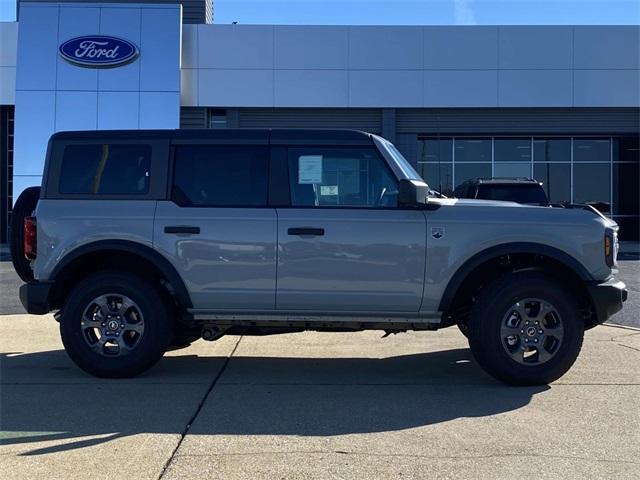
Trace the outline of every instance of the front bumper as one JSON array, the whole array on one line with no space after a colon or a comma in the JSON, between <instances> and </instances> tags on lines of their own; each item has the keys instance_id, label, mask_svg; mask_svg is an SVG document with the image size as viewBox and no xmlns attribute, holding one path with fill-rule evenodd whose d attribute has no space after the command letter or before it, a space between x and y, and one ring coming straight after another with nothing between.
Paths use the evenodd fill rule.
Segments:
<instances>
[{"instance_id":1,"label":"front bumper","mask_svg":"<svg viewBox=\"0 0 640 480\"><path fill-rule=\"evenodd\" d=\"M30 282L19 287L19 296L22 304L28 313L33 314L45 314L51 312L50 303L50 297L53 284L52 282Z\"/></svg>"},{"instance_id":2,"label":"front bumper","mask_svg":"<svg viewBox=\"0 0 640 480\"><path fill-rule=\"evenodd\" d=\"M595 312L597 319L597 323L603 323L613 315L622 309L624 303L628 297L628 291L624 283L614 278L605 282L597 284L588 284L587 287Z\"/></svg>"}]
</instances>

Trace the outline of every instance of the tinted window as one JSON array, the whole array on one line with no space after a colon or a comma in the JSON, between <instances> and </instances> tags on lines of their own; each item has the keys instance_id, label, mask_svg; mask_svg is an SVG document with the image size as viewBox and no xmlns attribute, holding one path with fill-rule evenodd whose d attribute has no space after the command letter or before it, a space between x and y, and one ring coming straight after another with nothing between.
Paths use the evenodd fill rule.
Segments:
<instances>
[{"instance_id":1,"label":"tinted window","mask_svg":"<svg viewBox=\"0 0 640 480\"><path fill-rule=\"evenodd\" d=\"M531 163L522 163L510 162L498 163L496 162L494 166L494 178L505 177L515 178L516 177L527 178L531 177Z\"/></svg>"},{"instance_id":2,"label":"tinted window","mask_svg":"<svg viewBox=\"0 0 640 480\"><path fill-rule=\"evenodd\" d=\"M494 141L494 160L497 162L531 162L531 140L528 138L516 139L518 138L496 138Z\"/></svg>"},{"instance_id":3,"label":"tinted window","mask_svg":"<svg viewBox=\"0 0 640 480\"><path fill-rule=\"evenodd\" d=\"M538 185L491 185L485 184L480 186L479 184L477 198L482 199L491 200L510 201L527 204L547 204L547 199L543 189Z\"/></svg>"},{"instance_id":4,"label":"tinted window","mask_svg":"<svg viewBox=\"0 0 640 480\"><path fill-rule=\"evenodd\" d=\"M574 149L573 158L575 162L606 162L610 160L610 139L598 139L576 138L574 140Z\"/></svg>"},{"instance_id":5,"label":"tinted window","mask_svg":"<svg viewBox=\"0 0 640 480\"><path fill-rule=\"evenodd\" d=\"M395 207L397 203L398 189L396 180L375 150L366 148L294 148L289 150L289 172L291 191L291 201L293 206L334 206L357 207Z\"/></svg>"},{"instance_id":6,"label":"tinted window","mask_svg":"<svg viewBox=\"0 0 640 480\"><path fill-rule=\"evenodd\" d=\"M640 163L640 139L637 137L625 137L617 139L614 139L613 148L613 161Z\"/></svg>"},{"instance_id":7,"label":"tinted window","mask_svg":"<svg viewBox=\"0 0 640 480\"><path fill-rule=\"evenodd\" d=\"M536 163L534 166L534 178L543 183L543 187L552 203L571 202L571 165L567 163Z\"/></svg>"},{"instance_id":8,"label":"tinted window","mask_svg":"<svg viewBox=\"0 0 640 480\"><path fill-rule=\"evenodd\" d=\"M453 150L452 146L453 140L450 138L445 138L441 139L423 139L421 162L452 162L453 158Z\"/></svg>"},{"instance_id":9,"label":"tinted window","mask_svg":"<svg viewBox=\"0 0 640 480\"><path fill-rule=\"evenodd\" d=\"M469 163L465 164L455 164L455 181L456 185L460 185L466 181L475 178L488 178L492 176L492 169L490 163Z\"/></svg>"},{"instance_id":10,"label":"tinted window","mask_svg":"<svg viewBox=\"0 0 640 480\"><path fill-rule=\"evenodd\" d=\"M613 163L614 184L616 187L614 190L614 213L628 215L638 215L640 212L640 165L628 163Z\"/></svg>"},{"instance_id":11,"label":"tinted window","mask_svg":"<svg viewBox=\"0 0 640 480\"><path fill-rule=\"evenodd\" d=\"M146 194L149 190L149 181L151 157L151 149L150 145L126 144L95 144L91 145L70 145L65 148L62 161L59 186L60 193L67 194L98 194L113 195Z\"/></svg>"},{"instance_id":12,"label":"tinted window","mask_svg":"<svg viewBox=\"0 0 640 480\"><path fill-rule=\"evenodd\" d=\"M268 148L260 146L221 146L195 145L193 146L177 146L175 150L175 165L172 198L178 205L191 206L267 206L268 176Z\"/></svg>"},{"instance_id":13,"label":"tinted window","mask_svg":"<svg viewBox=\"0 0 640 480\"><path fill-rule=\"evenodd\" d=\"M472 138L468 139L462 138L455 138L455 162L491 162L492 158L492 142L491 138Z\"/></svg>"},{"instance_id":14,"label":"tinted window","mask_svg":"<svg viewBox=\"0 0 640 480\"><path fill-rule=\"evenodd\" d=\"M574 180L574 203L580 203L596 202L609 204L610 200L610 164L600 163L592 164L574 164L573 176Z\"/></svg>"},{"instance_id":15,"label":"tinted window","mask_svg":"<svg viewBox=\"0 0 640 480\"><path fill-rule=\"evenodd\" d=\"M533 143L534 157L534 161L539 162L543 161L550 162L562 162L564 161L569 162L571 159L571 139L567 138L536 138Z\"/></svg>"}]
</instances>

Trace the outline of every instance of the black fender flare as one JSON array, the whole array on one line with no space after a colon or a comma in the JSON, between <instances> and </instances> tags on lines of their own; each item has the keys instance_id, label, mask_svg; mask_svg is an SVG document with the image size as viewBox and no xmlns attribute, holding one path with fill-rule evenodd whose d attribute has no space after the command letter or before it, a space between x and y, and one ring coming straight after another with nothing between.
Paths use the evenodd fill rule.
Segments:
<instances>
[{"instance_id":1,"label":"black fender flare","mask_svg":"<svg viewBox=\"0 0 640 480\"><path fill-rule=\"evenodd\" d=\"M592 281L593 279L589 272L577 259L565 252L557 248L542 244L526 242L514 242L493 246L479 252L474 255L458 268L449 281L440 302L439 307L439 312L446 312L450 309L456 295L460 287L469 274L482 264L489 260L503 255L525 253L542 255L553 259L561 263L572 270L585 282Z\"/></svg>"},{"instance_id":2,"label":"black fender flare","mask_svg":"<svg viewBox=\"0 0 640 480\"><path fill-rule=\"evenodd\" d=\"M78 247L66 254L57 264L50 276L50 280L55 282L56 277L65 271L67 267L80 257L102 251L117 251L132 254L140 257L154 265L167 280L173 289L178 300L183 308L192 308L193 306L190 296L182 278L172 264L162 255L150 247L146 245L132 241L122 240L98 240Z\"/></svg>"}]
</instances>

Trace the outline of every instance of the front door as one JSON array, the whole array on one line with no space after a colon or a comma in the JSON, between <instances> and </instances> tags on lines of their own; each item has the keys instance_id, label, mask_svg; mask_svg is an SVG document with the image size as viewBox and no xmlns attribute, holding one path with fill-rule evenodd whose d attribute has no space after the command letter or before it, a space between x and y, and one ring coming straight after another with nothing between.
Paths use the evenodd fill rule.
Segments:
<instances>
[{"instance_id":1,"label":"front door","mask_svg":"<svg viewBox=\"0 0 640 480\"><path fill-rule=\"evenodd\" d=\"M398 182L383 159L373 147L341 147L289 148L287 156L291 206L277 209L278 223L278 263L276 309L290 311L311 311L319 313L342 312L417 312L421 306L425 269L426 235L426 220L423 211L397 208Z\"/></svg>"}]
</instances>

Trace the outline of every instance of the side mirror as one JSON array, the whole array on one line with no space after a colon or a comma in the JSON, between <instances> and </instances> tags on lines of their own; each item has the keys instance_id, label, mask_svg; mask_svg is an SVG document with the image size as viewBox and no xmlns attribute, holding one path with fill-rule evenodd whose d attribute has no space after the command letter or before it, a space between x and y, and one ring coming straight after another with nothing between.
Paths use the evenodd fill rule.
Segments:
<instances>
[{"instance_id":1,"label":"side mirror","mask_svg":"<svg viewBox=\"0 0 640 480\"><path fill-rule=\"evenodd\" d=\"M415 207L426 204L429 189L427 184L419 180L401 179L399 185L399 189L398 202L399 206L410 207Z\"/></svg>"}]
</instances>

